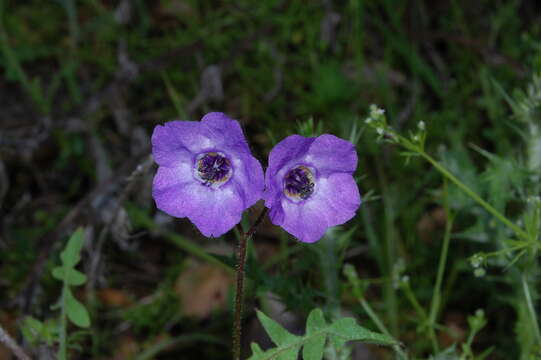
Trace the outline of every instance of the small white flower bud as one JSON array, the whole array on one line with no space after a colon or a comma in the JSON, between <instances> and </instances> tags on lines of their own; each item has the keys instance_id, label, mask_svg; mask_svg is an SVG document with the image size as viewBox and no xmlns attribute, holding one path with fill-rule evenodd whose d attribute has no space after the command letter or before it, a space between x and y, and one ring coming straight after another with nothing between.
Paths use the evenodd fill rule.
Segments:
<instances>
[{"instance_id":1,"label":"small white flower bud","mask_svg":"<svg viewBox=\"0 0 541 360\"><path fill-rule=\"evenodd\" d=\"M481 268L478 268L474 270L474 273L475 277L479 277L477 278L483 277L487 274L486 273L485 269Z\"/></svg>"}]
</instances>

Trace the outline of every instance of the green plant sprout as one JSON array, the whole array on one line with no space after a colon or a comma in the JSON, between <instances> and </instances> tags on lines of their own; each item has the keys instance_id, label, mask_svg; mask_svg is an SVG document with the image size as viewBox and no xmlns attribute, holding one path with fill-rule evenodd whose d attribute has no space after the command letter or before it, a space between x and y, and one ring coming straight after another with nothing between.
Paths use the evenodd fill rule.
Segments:
<instances>
[{"instance_id":1,"label":"green plant sprout","mask_svg":"<svg viewBox=\"0 0 541 360\"><path fill-rule=\"evenodd\" d=\"M305 360L322 360L327 339L332 343L335 348L339 349L343 347L347 341L361 341L361 342L394 347L399 346L399 343L390 336L373 332L358 325L354 318L342 318L337 320L330 324L327 324L324 318L322 310L317 308L312 310L307 319L306 332L305 336L297 336L290 333L280 325L260 311L257 312L258 318L268 334L277 347L264 351L254 342L251 346L253 354L248 360L296 360L302 347L302 358Z\"/></svg>"},{"instance_id":2,"label":"green plant sprout","mask_svg":"<svg viewBox=\"0 0 541 360\"><path fill-rule=\"evenodd\" d=\"M82 303L77 300L73 294L71 288L73 286L81 286L86 282L87 278L84 274L75 269L80 260L80 254L84 241L84 232L82 228L78 228L69 239L67 245L60 255L62 265L54 268L52 272L53 277L63 282L62 293L59 301L56 306L61 309L59 328L59 342L58 359L63 360L67 360L67 350L68 344L67 333L68 319L77 326L83 328L88 328L90 325L90 317L87 310Z\"/></svg>"}]
</instances>

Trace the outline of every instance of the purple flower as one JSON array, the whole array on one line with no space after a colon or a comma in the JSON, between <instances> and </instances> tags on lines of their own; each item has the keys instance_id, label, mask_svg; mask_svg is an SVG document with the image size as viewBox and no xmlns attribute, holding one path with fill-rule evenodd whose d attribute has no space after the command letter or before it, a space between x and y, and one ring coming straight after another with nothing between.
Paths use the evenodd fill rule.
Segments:
<instances>
[{"instance_id":1,"label":"purple flower","mask_svg":"<svg viewBox=\"0 0 541 360\"><path fill-rule=\"evenodd\" d=\"M152 137L152 154L159 167L153 181L153 196L158 208L175 217L188 217L204 235L216 237L225 233L241 221L241 213L260 199L264 185L262 168L259 162L252 156L245 138L238 122L221 113L214 112L204 116L200 122L184 121L173 121L155 127Z\"/></svg>"},{"instance_id":2,"label":"purple flower","mask_svg":"<svg viewBox=\"0 0 541 360\"><path fill-rule=\"evenodd\" d=\"M269 215L273 223L280 226L303 242L315 242L323 236L327 228L344 223L353 217L361 202L359 191L356 183L352 175L357 166L357 156L354 146L349 142L329 134L325 134L315 138L308 138L298 135L289 136L274 147L269 156L269 162L265 177L266 188L263 194L266 207L270 209Z\"/></svg>"}]
</instances>

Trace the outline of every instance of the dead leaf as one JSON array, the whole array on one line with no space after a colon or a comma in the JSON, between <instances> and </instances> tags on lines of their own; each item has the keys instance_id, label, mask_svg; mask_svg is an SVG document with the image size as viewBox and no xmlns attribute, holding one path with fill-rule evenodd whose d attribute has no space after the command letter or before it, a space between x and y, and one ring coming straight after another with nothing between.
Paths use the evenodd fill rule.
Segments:
<instances>
[{"instance_id":1,"label":"dead leaf","mask_svg":"<svg viewBox=\"0 0 541 360\"><path fill-rule=\"evenodd\" d=\"M176 282L175 290L181 301L181 312L186 315L200 318L204 318L210 315L212 311L225 307L228 289L233 282L233 278L222 269L212 265L192 262L189 266L178 278Z\"/></svg>"},{"instance_id":2,"label":"dead leaf","mask_svg":"<svg viewBox=\"0 0 541 360\"><path fill-rule=\"evenodd\" d=\"M136 355L140 353L140 347L138 343L135 338L129 335L125 335L120 338L115 347L114 360L127 360L135 358Z\"/></svg>"},{"instance_id":3,"label":"dead leaf","mask_svg":"<svg viewBox=\"0 0 541 360\"><path fill-rule=\"evenodd\" d=\"M431 242L434 234L437 230L442 230L446 223L446 217L445 210L441 207L437 207L428 212L423 215L417 224L417 232L419 236L424 242L429 243Z\"/></svg>"},{"instance_id":4,"label":"dead leaf","mask_svg":"<svg viewBox=\"0 0 541 360\"><path fill-rule=\"evenodd\" d=\"M104 305L112 307L124 307L129 306L132 302L128 294L122 290L111 288L104 288L99 290L98 295L99 298Z\"/></svg>"},{"instance_id":5,"label":"dead leaf","mask_svg":"<svg viewBox=\"0 0 541 360\"><path fill-rule=\"evenodd\" d=\"M456 311L452 311L445 315L444 325L449 331L443 331L439 333L439 338L440 342L445 349L455 343L459 343L465 340L466 335L467 322L465 316L461 313Z\"/></svg>"}]
</instances>

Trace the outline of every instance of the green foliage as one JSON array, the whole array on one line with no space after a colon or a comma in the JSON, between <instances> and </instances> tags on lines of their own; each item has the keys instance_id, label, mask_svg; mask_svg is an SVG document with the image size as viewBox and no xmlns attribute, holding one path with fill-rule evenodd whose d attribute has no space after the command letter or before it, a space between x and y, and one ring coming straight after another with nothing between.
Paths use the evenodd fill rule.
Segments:
<instances>
[{"instance_id":1,"label":"green foliage","mask_svg":"<svg viewBox=\"0 0 541 360\"><path fill-rule=\"evenodd\" d=\"M52 346L54 342L58 341L58 320L48 320L43 322L33 317L29 316L24 319L21 329L22 333L26 340L34 346L44 343L50 346Z\"/></svg>"},{"instance_id":2,"label":"green foliage","mask_svg":"<svg viewBox=\"0 0 541 360\"><path fill-rule=\"evenodd\" d=\"M61 299L61 305L66 312L69 319L78 326L85 328L90 326L90 317L86 309L74 296L70 287L83 285L86 281L86 276L74 268L80 262L80 252L84 243L84 229L78 228L70 238L65 248L62 252L60 256L63 266L55 267L52 271L53 276L64 283Z\"/></svg>"},{"instance_id":3,"label":"green foliage","mask_svg":"<svg viewBox=\"0 0 541 360\"><path fill-rule=\"evenodd\" d=\"M59 306L61 309L61 315L59 327L59 339L60 343L58 355L59 359L66 359L67 345L67 319L79 327L84 328L90 327L90 317L88 311L82 303L76 299L72 292L71 287L83 285L86 281L86 276L75 269L81 258L80 253L84 243L84 232L83 228L78 228L69 239L64 249L60 255L62 265L52 270L53 277L63 282L62 293L59 302Z\"/></svg>"},{"instance_id":4,"label":"green foliage","mask_svg":"<svg viewBox=\"0 0 541 360\"><path fill-rule=\"evenodd\" d=\"M315 309L310 312L307 321L305 336L297 336L290 333L280 325L260 311L258 311L257 315L261 323L270 337L277 347L264 351L256 344L252 342L252 355L248 360L266 360L270 359L283 360L296 360L299 352L302 346L302 355L304 360L322 360L326 341L329 340L336 349L342 348L347 341L360 341L366 343L389 346L395 346L399 344L390 337L382 334L376 333L357 325L356 320L352 318L342 318L337 320L330 324L327 324L324 318L323 313L320 309Z\"/></svg>"},{"instance_id":5,"label":"green foliage","mask_svg":"<svg viewBox=\"0 0 541 360\"><path fill-rule=\"evenodd\" d=\"M124 312L124 318L133 324L134 329L137 333L158 334L162 331L164 326L170 322L178 313L180 306L178 298L170 289L167 288L163 291L159 291L152 297L152 301L142 304L137 305L129 309Z\"/></svg>"},{"instance_id":6,"label":"green foliage","mask_svg":"<svg viewBox=\"0 0 541 360\"><path fill-rule=\"evenodd\" d=\"M418 331L422 334L406 344L411 358L459 359L468 340L457 338L455 347L435 350L425 331L433 326L438 339L451 333L448 318L459 317L467 338L466 316L483 307L488 322L471 345L477 359L494 344L493 358L530 360L539 357L541 342L535 327L539 305L539 210L537 197L541 192L541 24L536 17L540 6L535 0L479 1L454 0L449 2L365 1L354 0L317 3L295 0L201 2L196 0L125 1L69 0L0 0L0 66L4 71L2 86L1 155L9 180L7 191L0 175L0 202L3 230L0 237L0 304L7 305L18 299L39 254L36 247L81 200L101 213L103 200L115 199L117 191L97 181L96 169L100 162L111 166L115 177L123 178L135 156L138 135L150 137L154 125L175 118L196 120L206 111L224 111L241 121L253 151L264 165L269 150L282 138L295 132L308 136L331 133L356 143L359 157L358 184L364 201L356 217L334 234L336 244L301 245L275 227L266 224L256 235L247 271L247 308L256 296L263 307L267 296L278 297L287 310L305 317L307 309L322 305L331 320L343 309L353 312L365 326L403 339ZM93 336L75 340L76 326L66 322L86 323L76 295L86 279L75 265L66 270L62 263L42 278L30 311L44 322L17 319L30 344L58 344L59 328L71 331L65 343L82 345L81 358L111 358L125 332L119 332L118 323L128 324L141 343L161 345L153 336L184 336L183 332L214 333L223 343L215 348L191 341L172 343L161 350L181 358L227 359L230 330L226 315L183 325L183 317L170 328L172 316L180 317L171 284L162 278L190 255L232 272L232 257L214 256L208 245L221 247L235 240L232 234L206 242L185 220L166 221L145 198L149 184L145 189L138 185L129 197L145 210L143 222L130 210L130 215L137 227L131 250L106 241L102 255L108 265L106 283L136 302L127 309L100 308L93 312ZM444 245L446 216L437 223L432 215L443 207L444 189L438 169L421 159L420 149L511 223L525 231L521 237L451 181L447 181L448 205L455 216L446 258L438 252ZM201 72L210 64L220 65L225 99L205 103L187 115L187 108L201 90ZM58 279L68 287L64 305L66 325L51 318L49 302L58 296ZM375 131L362 120L372 102L385 109L385 126ZM125 82L122 77L127 62L137 64L138 74L135 82ZM118 22L121 4L131 6L128 23ZM434 288L439 260L443 260L440 292ZM410 148L399 148L390 130L404 137ZM103 146L103 155L94 150L90 136L97 136ZM325 354L328 358L343 359L347 352ZM212 356L202 356L202 349L212 348ZM346 242L338 239L350 229ZM99 234L99 220L93 224Z\"/></svg>"}]
</instances>

